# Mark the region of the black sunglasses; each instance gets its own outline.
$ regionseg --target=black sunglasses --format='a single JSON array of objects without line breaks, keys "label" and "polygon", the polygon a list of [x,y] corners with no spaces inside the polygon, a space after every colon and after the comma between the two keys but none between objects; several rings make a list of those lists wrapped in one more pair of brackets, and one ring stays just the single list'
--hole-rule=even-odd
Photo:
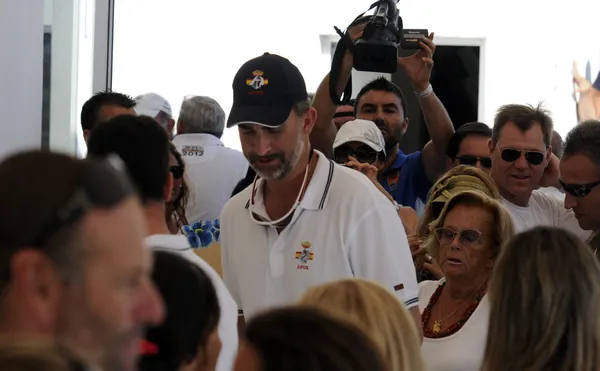
[{"label": "black sunglasses", "polygon": [[566,192],[575,197],[584,197],[590,193],[596,186],[600,185],[600,181],[595,182],[586,184],[569,184],[559,181],[562,187]]},{"label": "black sunglasses", "polygon": [[540,165],[544,161],[545,155],[543,152],[533,151],[524,151],[510,148],[506,148],[501,151],[501,157],[504,161],[509,162],[513,162],[520,158],[523,153],[527,162],[533,165]]},{"label": "black sunglasses", "polygon": [[451,229],[447,228],[437,228],[434,232],[436,237],[441,244],[448,244],[452,242],[455,238],[457,234],[460,236],[460,240],[462,244],[467,245],[471,245],[476,244],[479,240],[482,234],[481,232],[474,230],[469,230],[455,231]]},{"label": "black sunglasses", "polygon": [[378,159],[378,153],[371,149],[361,148],[360,147],[356,149],[346,148],[339,148],[334,150],[334,161],[339,164],[344,164],[349,161],[350,156],[354,157],[358,162],[371,164],[375,163]]},{"label": "black sunglasses", "polygon": [[180,179],[184,176],[185,168],[182,166],[170,166],[169,171],[174,175],[172,176],[176,179]]},{"label": "black sunglasses", "polygon": [[489,157],[478,157],[469,155],[465,155],[465,156],[456,157],[461,165],[476,166],[478,161],[480,163],[482,167],[487,168],[491,168],[492,162],[491,158]]}]

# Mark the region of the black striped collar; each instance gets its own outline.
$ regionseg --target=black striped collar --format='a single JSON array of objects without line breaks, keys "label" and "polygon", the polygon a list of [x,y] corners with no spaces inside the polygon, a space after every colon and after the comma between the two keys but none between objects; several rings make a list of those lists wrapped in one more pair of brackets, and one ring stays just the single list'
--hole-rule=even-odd
[{"label": "black striped collar", "polygon": [[[334,172],[335,166],[334,162],[326,158],[321,152],[314,150],[314,151],[318,156],[318,161],[314,173],[306,190],[303,198],[300,204],[299,208],[309,210],[320,210],[326,207]],[[245,205],[245,209],[248,209],[251,201],[248,199]],[[257,189],[257,193],[262,191],[261,189]]]}]

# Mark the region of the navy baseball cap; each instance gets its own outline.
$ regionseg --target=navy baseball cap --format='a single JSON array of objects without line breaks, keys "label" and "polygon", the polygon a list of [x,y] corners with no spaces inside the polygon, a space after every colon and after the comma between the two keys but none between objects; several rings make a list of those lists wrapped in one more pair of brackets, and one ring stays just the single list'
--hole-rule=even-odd
[{"label": "navy baseball cap", "polygon": [[233,82],[234,99],[232,108],[228,118],[227,127],[232,127],[238,124],[254,124],[269,127],[280,127],[287,119],[292,109],[296,103],[307,100],[308,96],[304,79],[297,67],[288,60],[278,55],[266,53],[264,55],[246,62],[237,73]]}]

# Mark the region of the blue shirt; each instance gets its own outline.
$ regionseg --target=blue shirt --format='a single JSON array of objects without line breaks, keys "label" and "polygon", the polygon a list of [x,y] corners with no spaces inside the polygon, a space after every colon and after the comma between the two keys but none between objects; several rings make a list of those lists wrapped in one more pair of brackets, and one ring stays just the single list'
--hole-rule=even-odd
[{"label": "blue shirt", "polygon": [[594,83],[593,82],[593,87],[598,90],[600,90],[600,72],[599,72],[597,77]]},{"label": "blue shirt", "polygon": [[429,190],[431,186],[425,171],[425,167],[422,158],[422,151],[416,152],[406,155],[399,150],[398,154],[393,164],[387,169],[383,173],[379,180],[384,189],[401,205],[415,208],[417,199],[419,199],[425,204]]}]

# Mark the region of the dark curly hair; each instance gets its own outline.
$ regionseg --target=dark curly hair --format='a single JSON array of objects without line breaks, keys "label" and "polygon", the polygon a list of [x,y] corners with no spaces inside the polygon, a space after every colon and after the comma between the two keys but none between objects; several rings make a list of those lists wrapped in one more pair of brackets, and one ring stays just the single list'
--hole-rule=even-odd
[{"label": "dark curly hair", "polygon": [[[190,187],[186,176],[184,175],[181,188],[178,197],[167,204],[166,213],[167,226],[171,226],[173,223],[177,226],[178,230],[182,230],[185,225],[189,224],[185,215],[186,210],[190,195]],[[185,169],[185,164],[180,153],[174,145],[170,142],[170,152],[176,159],[179,165]]]}]

